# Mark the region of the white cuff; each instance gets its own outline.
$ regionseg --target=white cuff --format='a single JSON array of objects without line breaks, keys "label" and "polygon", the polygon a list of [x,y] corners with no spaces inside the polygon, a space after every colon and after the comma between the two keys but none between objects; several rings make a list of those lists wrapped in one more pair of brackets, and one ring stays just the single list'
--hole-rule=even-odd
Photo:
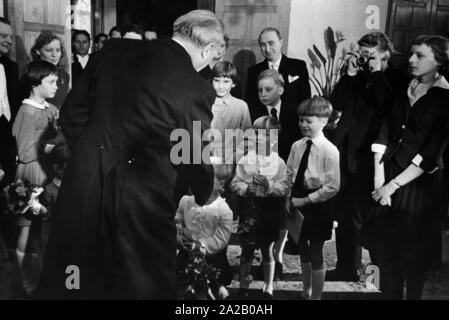
[{"label": "white cuff", "polygon": [[423,160],[423,157],[422,156],[418,154],[419,155],[417,155],[413,158],[412,163],[418,167],[420,167],[421,164]]},{"label": "white cuff", "polygon": [[385,152],[387,148],[385,145],[379,144],[372,144],[371,149],[372,152],[381,154],[385,154]]},{"label": "white cuff", "polygon": [[319,191],[316,191],[308,195],[309,200],[314,204],[317,203],[320,196],[321,195],[317,192]]}]

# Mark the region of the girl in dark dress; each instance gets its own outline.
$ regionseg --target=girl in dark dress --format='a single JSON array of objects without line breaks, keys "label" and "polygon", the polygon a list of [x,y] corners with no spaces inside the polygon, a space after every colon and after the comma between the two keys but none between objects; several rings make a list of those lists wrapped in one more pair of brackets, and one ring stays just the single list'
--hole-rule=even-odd
[{"label": "girl in dark dress", "polygon": [[409,70],[414,77],[406,92],[391,92],[391,86],[385,81],[380,81],[372,87],[379,98],[390,97],[383,101],[385,106],[391,107],[380,129],[379,138],[373,145],[375,172],[373,198],[378,204],[365,227],[365,243],[375,250],[381,272],[381,289],[387,299],[402,299],[405,282],[407,289],[407,299],[421,299],[425,273],[434,259],[432,247],[437,246],[441,232],[441,192],[442,154],[447,143],[449,124],[449,110],[447,103],[449,96],[449,84],[439,71],[448,64],[447,39],[437,36],[420,36],[412,42]]}]

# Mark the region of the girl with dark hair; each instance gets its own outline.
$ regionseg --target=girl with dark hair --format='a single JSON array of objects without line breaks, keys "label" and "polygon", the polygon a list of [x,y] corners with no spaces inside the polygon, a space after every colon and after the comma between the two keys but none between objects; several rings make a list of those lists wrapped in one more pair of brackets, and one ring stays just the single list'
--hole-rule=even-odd
[{"label": "girl with dark hair", "polygon": [[50,31],[42,31],[40,35],[36,39],[34,46],[31,49],[31,53],[33,60],[43,60],[51,63],[57,67],[57,74],[58,78],[57,83],[58,89],[55,96],[47,101],[60,109],[69,91],[70,77],[60,64],[61,60],[65,55],[64,47],[61,39]]},{"label": "girl with dark hair", "polygon": [[447,41],[443,36],[421,36],[414,40],[411,47],[411,56],[409,60],[409,71],[414,78],[406,91],[392,91],[389,83],[380,81],[373,84],[372,90],[384,106],[391,106],[381,126],[378,138],[373,145],[375,174],[375,189],[372,193],[372,197],[378,204],[368,222],[364,225],[366,240],[375,251],[381,273],[381,289],[387,299],[402,299],[405,282],[407,291],[406,299],[421,299],[425,274],[435,260],[435,250],[431,249],[439,246],[442,224],[441,199],[442,154],[446,147],[449,129],[449,110],[446,105],[449,98],[449,82],[439,73],[448,64]]},{"label": "girl with dark hair", "polygon": [[[24,100],[19,110],[14,122],[12,131],[17,144],[18,156],[18,162],[16,178],[28,181],[31,185],[43,186],[47,179],[42,163],[42,159],[44,146],[40,145],[41,137],[48,128],[52,119],[58,118],[58,109],[46,100],[55,96],[57,89],[57,76],[58,72],[56,66],[46,61],[33,61],[28,66],[24,76],[24,83],[28,98]],[[20,215],[18,222],[20,230],[16,252],[19,266],[22,272],[24,289],[29,293],[35,288],[33,283],[31,283],[23,271],[23,265],[30,231],[31,221]]]}]

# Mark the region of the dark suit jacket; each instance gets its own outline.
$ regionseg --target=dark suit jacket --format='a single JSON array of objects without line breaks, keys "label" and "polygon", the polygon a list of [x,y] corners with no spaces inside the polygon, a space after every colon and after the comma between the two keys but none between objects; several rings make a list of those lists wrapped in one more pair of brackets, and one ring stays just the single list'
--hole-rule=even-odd
[{"label": "dark suit jacket", "polygon": [[[12,114],[14,118],[17,113],[19,106],[20,108],[21,101],[18,101],[18,93],[19,75],[19,71],[17,63],[13,61],[6,57],[0,55],[0,63],[3,64],[5,71],[7,81],[7,85],[8,97]],[[12,121],[13,123],[13,118]]]},{"label": "dark suit jacket", "polygon": [[[84,70],[81,65],[76,54],[74,54],[74,59],[71,67],[72,77],[72,88],[77,82]],[[90,54],[92,55],[89,55],[89,61],[91,60],[94,54]]]},{"label": "dark suit jacket", "polygon": [[[286,111],[292,114],[297,112],[297,109],[301,103],[311,97],[311,91],[307,67],[305,62],[301,60],[289,58],[284,55],[283,54],[279,68],[279,73],[283,76],[285,83],[284,92],[282,96],[282,101],[289,109]],[[254,122],[257,118],[266,113],[265,108],[258,98],[257,79],[260,73],[269,68],[267,59],[247,69],[248,73],[245,97],[245,100],[248,105],[252,121]],[[290,82],[289,79],[293,80],[293,77],[299,77],[294,81]]]},{"label": "dark suit jacket", "polygon": [[[332,94],[331,101],[335,110],[342,112],[341,118],[333,135],[331,141],[339,148],[341,161],[341,167],[342,171],[351,173],[364,172],[372,168],[372,160],[371,145],[377,136],[380,126],[382,120],[385,115],[382,104],[371,89],[375,82],[386,81],[395,92],[405,92],[410,79],[391,64],[388,69],[383,73],[378,73],[370,74],[360,73],[353,77],[346,75],[342,77],[336,86]],[[389,109],[392,106],[384,106]]]},{"label": "dark suit jacket", "polygon": [[[282,159],[287,161],[290,151],[291,145],[296,141],[302,137],[299,128],[297,110],[300,104],[311,97],[311,92],[307,67],[304,61],[290,58],[283,55],[279,68],[279,71],[283,76],[285,83],[284,92],[281,98],[282,102],[281,109],[281,113],[279,119],[281,126],[281,133],[279,137],[279,154]],[[258,97],[257,80],[260,73],[269,68],[267,60],[248,68],[248,79],[246,89],[246,101],[248,105],[252,122],[262,116],[268,115],[266,107],[260,101]],[[295,81],[289,82],[292,77],[298,77]]]},{"label": "dark suit jacket", "polygon": [[12,125],[20,103],[18,95],[19,72],[17,64],[8,58],[0,55],[0,63],[4,66],[9,104],[10,104],[11,118],[9,122],[2,116],[0,119],[0,164],[2,165],[5,172],[5,176],[2,182],[2,185],[12,182],[15,176],[15,168],[16,146],[15,141],[12,135]]},{"label": "dark suit jacket", "polygon": [[[41,296],[64,298],[115,298],[148,299],[173,298],[176,268],[176,230],[174,219],[176,204],[173,200],[175,183],[178,174],[183,174],[200,206],[206,202],[213,188],[213,167],[201,162],[180,167],[176,165],[177,152],[171,153],[176,141],[170,141],[175,129],[182,129],[184,151],[196,146],[197,151],[201,153],[201,132],[194,133],[194,121],[199,121],[199,131],[209,128],[212,117],[211,108],[215,100],[215,92],[194,69],[189,55],[180,45],[168,38],[148,42],[124,39],[112,40],[92,59],[69,95],[61,110],[60,122],[67,141],[72,148],[57,203],[43,271]],[[78,265],[81,271],[81,290],[65,290],[66,265]]]}]

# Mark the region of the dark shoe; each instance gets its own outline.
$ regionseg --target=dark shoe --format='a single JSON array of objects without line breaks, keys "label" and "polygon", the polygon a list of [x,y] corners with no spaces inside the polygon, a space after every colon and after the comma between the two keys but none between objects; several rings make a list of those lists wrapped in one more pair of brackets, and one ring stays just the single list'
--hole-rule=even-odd
[{"label": "dark shoe", "polygon": [[336,269],[327,272],[326,275],[325,281],[330,282],[338,282],[342,281],[347,282],[358,282],[360,281],[360,277],[358,273],[356,272],[351,273],[345,272]]},{"label": "dark shoe", "polygon": [[249,298],[249,293],[248,289],[240,288],[236,294],[235,297],[236,300],[248,300]]},{"label": "dark shoe", "polygon": [[276,261],[275,266],[274,281],[282,281],[284,278],[283,270],[283,266],[282,263]]},{"label": "dark shoe", "polygon": [[262,300],[274,300],[274,299],[273,295],[268,292],[263,292],[262,295]]}]

